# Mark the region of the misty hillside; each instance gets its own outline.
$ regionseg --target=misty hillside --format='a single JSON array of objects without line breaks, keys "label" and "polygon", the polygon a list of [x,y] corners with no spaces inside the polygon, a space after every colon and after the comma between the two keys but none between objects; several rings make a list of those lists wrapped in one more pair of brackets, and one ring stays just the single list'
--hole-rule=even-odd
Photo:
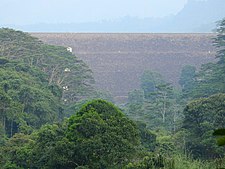
[{"label": "misty hillside", "polygon": [[201,32],[211,32],[214,27],[215,29],[216,21],[217,21],[221,20],[225,15],[225,11],[224,9],[225,5],[225,1],[223,0],[211,0],[203,1],[189,0],[185,7],[176,16],[172,18],[168,25],[164,25],[168,28],[169,27],[172,32]]}]

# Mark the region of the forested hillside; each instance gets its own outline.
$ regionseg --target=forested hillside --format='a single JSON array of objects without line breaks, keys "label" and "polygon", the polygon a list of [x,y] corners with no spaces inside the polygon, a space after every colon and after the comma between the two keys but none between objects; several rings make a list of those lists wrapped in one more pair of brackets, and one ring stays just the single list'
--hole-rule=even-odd
[{"label": "forested hillside", "polygon": [[0,29],[0,86],[1,100],[0,105],[1,115],[0,113],[1,119],[0,123],[6,135],[11,137],[14,133],[21,132],[30,133],[34,129],[39,128],[44,124],[59,121],[65,116],[64,105],[68,105],[89,97],[94,93],[93,82],[91,71],[82,61],[62,47],[47,45],[25,33],[8,29]]},{"label": "forested hillside", "polygon": [[[210,160],[215,159],[223,161],[225,149],[217,146],[213,134],[220,136],[217,142],[221,145],[225,145],[225,133],[223,128],[225,128],[225,111],[224,101],[225,103],[224,60],[225,54],[224,50],[225,38],[224,33],[225,21],[223,20],[217,28],[218,33],[217,37],[214,38],[213,43],[217,50],[216,57],[218,59],[216,63],[211,63],[203,64],[198,71],[195,66],[189,65],[184,66],[182,70],[179,82],[182,90],[178,89],[169,83],[158,73],[153,71],[147,70],[143,73],[140,79],[141,86],[140,89],[130,92],[129,95],[128,104],[124,107],[127,115],[133,119],[144,122],[150,130],[158,131],[158,139],[163,142],[164,146],[161,151],[166,151],[166,154],[170,153],[176,149],[175,153],[180,152],[190,154],[195,159]],[[216,129],[220,129],[219,132],[214,132]]]},{"label": "forested hillside", "polygon": [[89,93],[84,94],[82,91],[90,90],[91,84],[93,84],[93,79],[91,75],[91,70],[80,60],[68,51],[67,51],[65,47],[55,46],[44,44],[39,40],[27,34],[21,32],[8,29],[1,29],[0,36],[0,44],[1,42],[0,51],[0,56],[16,61],[21,61],[28,66],[33,68],[37,68],[46,74],[46,79],[49,85],[56,86],[62,89],[67,87],[70,88],[69,92],[64,90],[62,98],[63,98],[69,101],[74,101],[78,100]]},{"label": "forested hillside", "polygon": [[0,29],[0,168],[7,169],[140,169],[205,169],[224,168],[225,142],[225,83],[224,79],[225,65],[225,55],[224,48],[225,37],[224,33],[225,21],[223,21],[217,29],[218,33],[213,42],[217,50],[217,62],[205,64],[198,70],[194,65],[184,65],[179,80],[180,88],[175,87],[164,78],[160,73],[152,71],[150,68],[144,71],[140,78],[140,88],[130,92],[127,104],[119,108],[107,101],[95,98],[101,97],[110,100],[110,96],[99,92],[94,89],[91,71],[85,64],[64,47],[47,45],[25,33],[8,29]]}]

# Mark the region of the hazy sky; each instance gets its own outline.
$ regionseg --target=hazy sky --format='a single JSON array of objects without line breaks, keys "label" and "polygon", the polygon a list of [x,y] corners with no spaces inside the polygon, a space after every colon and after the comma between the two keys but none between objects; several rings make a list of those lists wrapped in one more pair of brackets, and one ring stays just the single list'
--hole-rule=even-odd
[{"label": "hazy sky", "polygon": [[175,14],[180,11],[188,0],[0,0],[0,25],[10,24],[23,25],[38,23],[62,23],[85,22],[92,21],[111,20],[119,18],[124,16],[139,17],[143,18],[146,17],[163,17],[168,15]]}]

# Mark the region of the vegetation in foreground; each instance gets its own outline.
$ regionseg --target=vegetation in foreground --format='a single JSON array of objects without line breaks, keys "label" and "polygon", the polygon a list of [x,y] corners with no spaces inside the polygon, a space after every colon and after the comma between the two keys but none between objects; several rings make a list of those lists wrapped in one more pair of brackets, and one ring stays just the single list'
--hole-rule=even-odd
[{"label": "vegetation in foreground", "polygon": [[218,49],[218,62],[206,64],[198,71],[192,66],[185,66],[181,74],[180,82],[181,90],[176,89],[164,80],[160,74],[150,71],[146,71],[141,78],[141,89],[130,92],[128,104],[120,109],[106,101],[99,99],[83,103],[82,99],[93,98],[96,93],[92,85],[93,79],[87,66],[64,48],[46,45],[27,34],[9,29],[0,29],[0,113],[0,168],[7,169],[49,169],[102,168],[146,169],[150,168],[181,169],[200,169],[225,168],[224,147],[216,145],[216,139],[213,135],[221,136],[217,139],[219,145],[224,145],[225,111],[224,63],[225,53],[224,49],[225,39],[224,31],[225,21],[224,19],[218,27],[219,34],[214,42]]}]

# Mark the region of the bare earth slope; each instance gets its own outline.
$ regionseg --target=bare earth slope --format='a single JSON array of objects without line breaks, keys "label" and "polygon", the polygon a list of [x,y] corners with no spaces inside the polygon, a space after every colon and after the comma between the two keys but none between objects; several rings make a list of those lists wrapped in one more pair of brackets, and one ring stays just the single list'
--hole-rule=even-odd
[{"label": "bare earth slope", "polygon": [[72,47],[75,55],[86,62],[94,72],[94,76],[96,80],[96,85],[98,88],[110,91],[117,100],[127,97],[128,92],[139,87],[139,79],[144,70],[158,71],[170,82],[177,85],[181,69],[185,65],[190,64],[198,67],[204,63],[215,61],[215,49],[212,44],[212,38],[216,35],[212,34],[110,34],[70,33],[32,33],[32,35],[37,37],[43,41],[50,44]]}]

